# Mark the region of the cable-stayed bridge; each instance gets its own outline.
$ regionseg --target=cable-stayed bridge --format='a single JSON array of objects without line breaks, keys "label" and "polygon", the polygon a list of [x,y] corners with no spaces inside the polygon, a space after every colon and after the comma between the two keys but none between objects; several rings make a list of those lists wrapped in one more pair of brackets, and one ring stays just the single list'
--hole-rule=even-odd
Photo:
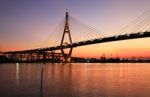
[{"label": "cable-stayed bridge", "polygon": [[[60,45],[42,48],[31,49],[29,50],[14,51],[0,52],[0,55],[5,57],[16,62],[71,62],[71,56],[73,49],[74,48],[82,46],[90,45],[100,43],[110,42],[117,41],[133,39],[150,37],[150,10],[149,10],[145,12],[140,16],[138,17],[132,22],[124,28],[119,32],[115,33],[112,35],[110,35],[96,31],[95,30],[94,28],[82,23],[78,20],[71,16],[70,17],[68,12],[66,12],[66,15],[64,23],[63,34],[61,40]],[[79,36],[78,38],[75,32],[73,35],[72,30],[74,26],[75,25],[71,25],[71,21],[79,27],[75,28],[76,32],[80,29],[82,33],[79,33],[80,38]],[[76,40],[74,43],[73,39]],[[60,51],[61,52],[56,52],[56,51]],[[68,49],[67,51],[65,50]],[[86,26],[86,30],[85,28]]]}]

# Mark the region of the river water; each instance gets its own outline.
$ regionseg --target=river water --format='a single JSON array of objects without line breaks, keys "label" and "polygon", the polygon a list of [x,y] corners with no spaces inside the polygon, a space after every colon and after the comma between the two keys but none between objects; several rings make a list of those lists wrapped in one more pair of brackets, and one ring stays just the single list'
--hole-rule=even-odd
[{"label": "river water", "polygon": [[[150,63],[106,63],[108,64],[102,63],[104,64],[98,63],[90,63],[86,64],[82,63],[74,63],[72,64],[0,64],[0,97],[150,97]],[[42,89],[41,86],[41,69],[43,66],[43,78]]]}]

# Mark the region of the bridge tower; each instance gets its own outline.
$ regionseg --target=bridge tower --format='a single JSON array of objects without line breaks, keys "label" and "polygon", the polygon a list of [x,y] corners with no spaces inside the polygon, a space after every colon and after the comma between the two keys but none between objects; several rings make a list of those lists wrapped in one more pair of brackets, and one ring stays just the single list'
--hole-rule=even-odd
[{"label": "bridge tower", "polygon": [[[72,44],[72,40],[70,31],[69,26],[69,22],[68,21],[69,17],[69,13],[66,9],[66,14],[65,25],[62,38],[61,42],[60,46],[61,44],[61,52],[63,56],[65,62],[71,62],[71,56],[73,48],[71,47],[70,46],[69,50],[67,55],[64,50],[63,45],[70,44]],[[64,39],[66,35],[69,37],[69,43],[65,42]]]}]

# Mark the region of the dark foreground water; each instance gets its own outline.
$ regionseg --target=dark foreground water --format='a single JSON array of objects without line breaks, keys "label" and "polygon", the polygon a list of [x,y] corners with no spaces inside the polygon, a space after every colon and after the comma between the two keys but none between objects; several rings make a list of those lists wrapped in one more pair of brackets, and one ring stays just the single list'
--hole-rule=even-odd
[{"label": "dark foreground water", "polygon": [[[0,97],[150,97],[150,63],[127,64],[127,63],[118,64],[114,63],[115,64],[94,64],[96,63],[86,64],[81,63],[79,64],[0,64]],[[41,92],[41,89],[40,83],[41,75],[41,69],[42,65],[44,69],[43,76],[43,88]]]}]

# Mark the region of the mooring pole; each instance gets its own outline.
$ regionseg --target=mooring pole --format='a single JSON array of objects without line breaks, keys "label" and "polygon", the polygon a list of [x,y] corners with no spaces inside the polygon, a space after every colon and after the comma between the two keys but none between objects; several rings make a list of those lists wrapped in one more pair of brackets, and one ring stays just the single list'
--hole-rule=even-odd
[{"label": "mooring pole", "polygon": [[41,75],[41,97],[43,96],[43,68],[42,66]]}]

